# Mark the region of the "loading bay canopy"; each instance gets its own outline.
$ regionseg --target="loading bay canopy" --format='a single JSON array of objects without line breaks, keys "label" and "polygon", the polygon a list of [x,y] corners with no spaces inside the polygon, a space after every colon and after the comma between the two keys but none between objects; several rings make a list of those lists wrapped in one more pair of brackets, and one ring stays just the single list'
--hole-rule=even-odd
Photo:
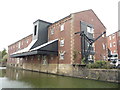
[{"label": "loading bay canopy", "polygon": [[34,55],[52,55],[50,54],[58,55],[58,39],[54,39],[56,40],[52,40],[37,47],[30,50],[26,52],[15,53],[14,55],[14,53],[9,56],[13,58],[22,57]]}]

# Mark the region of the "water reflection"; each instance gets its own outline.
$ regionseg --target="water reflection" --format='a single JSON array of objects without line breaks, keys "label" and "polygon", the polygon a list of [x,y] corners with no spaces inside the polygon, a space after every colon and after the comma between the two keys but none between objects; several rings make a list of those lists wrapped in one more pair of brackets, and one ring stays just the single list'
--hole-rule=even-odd
[{"label": "water reflection", "polygon": [[58,76],[54,75],[46,74],[35,72],[27,71],[23,70],[19,70],[11,68],[6,68],[8,69],[4,69],[0,71],[1,73],[2,71],[2,75],[0,75],[0,79],[2,80],[2,87],[13,88],[117,88],[118,86],[118,84],[111,83],[99,82],[101,81],[87,80],[81,79],[68,77]]}]

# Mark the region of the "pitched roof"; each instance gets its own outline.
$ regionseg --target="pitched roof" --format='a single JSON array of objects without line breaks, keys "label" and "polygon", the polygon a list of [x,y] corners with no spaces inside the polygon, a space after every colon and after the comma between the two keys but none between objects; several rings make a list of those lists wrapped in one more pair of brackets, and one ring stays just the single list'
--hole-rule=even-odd
[{"label": "pitched roof", "polygon": [[88,11],[92,11],[93,13],[97,18],[106,30],[106,27],[104,25],[95,13],[92,9],[87,9],[89,10],[86,10],[78,12],[72,13],[73,14],[81,13],[84,12]]}]

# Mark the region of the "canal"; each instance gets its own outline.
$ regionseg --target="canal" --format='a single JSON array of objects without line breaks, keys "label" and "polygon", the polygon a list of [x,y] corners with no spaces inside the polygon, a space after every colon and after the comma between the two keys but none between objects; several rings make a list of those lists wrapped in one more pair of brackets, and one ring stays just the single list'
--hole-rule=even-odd
[{"label": "canal", "polygon": [[101,81],[90,80],[75,78],[60,76],[48,74],[41,73],[29,71],[24,70],[20,70],[11,68],[1,68],[0,66],[0,89],[3,88],[118,88],[118,84],[114,83],[103,82]]}]

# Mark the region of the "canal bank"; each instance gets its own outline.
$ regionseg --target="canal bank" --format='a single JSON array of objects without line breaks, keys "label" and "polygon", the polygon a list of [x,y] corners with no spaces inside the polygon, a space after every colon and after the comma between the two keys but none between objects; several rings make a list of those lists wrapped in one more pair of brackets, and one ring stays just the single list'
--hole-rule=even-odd
[{"label": "canal bank", "polygon": [[[41,64],[34,66],[36,65],[32,65],[32,63],[30,64],[27,66],[28,65],[23,65],[23,67],[20,67],[16,65],[14,66],[6,66],[9,67],[20,69],[28,70],[32,71],[45,73],[58,75],[65,76],[76,77],[78,78],[89,79],[101,81],[105,81],[109,82],[120,83],[120,77],[119,79],[120,73],[120,69],[88,69],[84,67],[79,66],[67,65],[52,65],[54,66],[50,65],[41,65]],[[25,67],[26,66],[28,67]]]},{"label": "canal bank", "polygon": [[0,76],[0,81],[2,81],[2,88],[118,88],[118,84],[116,83],[103,82],[99,81],[91,80],[82,79],[67,77],[54,75],[41,73],[28,71],[26,70],[11,68],[8,68],[4,69],[0,69],[0,72],[2,72],[2,76]]}]

